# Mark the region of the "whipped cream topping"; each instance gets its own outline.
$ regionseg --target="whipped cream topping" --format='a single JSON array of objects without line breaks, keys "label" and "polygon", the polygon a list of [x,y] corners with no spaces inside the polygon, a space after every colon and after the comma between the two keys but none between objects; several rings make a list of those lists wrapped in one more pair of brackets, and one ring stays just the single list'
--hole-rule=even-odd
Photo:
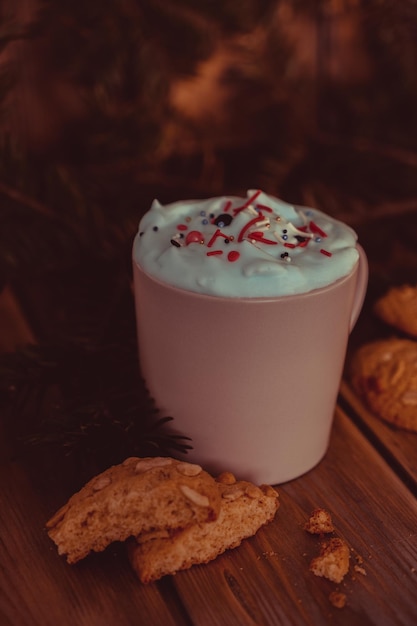
[{"label": "whipped cream topping", "polygon": [[156,200],[140,222],[133,248],[133,259],[148,275],[178,288],[213,296],[253,298],[283,296],[307,292],[329,285],[352,271],[359,258],[356,233],[348,226],[316,209],[291,205],[258,190],[248,190],[247,198],[227,197],[181,201],[163,206]]}]

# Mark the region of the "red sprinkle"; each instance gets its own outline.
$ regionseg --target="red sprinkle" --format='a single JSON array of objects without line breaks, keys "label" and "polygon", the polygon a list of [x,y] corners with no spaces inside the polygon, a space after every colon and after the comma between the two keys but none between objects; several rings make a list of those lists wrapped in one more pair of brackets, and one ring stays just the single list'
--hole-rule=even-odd
[{"label": "red sprinkle", "polygon": [[177,227],[177,228],[179,231],[183,231],[188,230],[188,226],[183,224],[179,224]]},{"label": "red sprinkle", "polygon": [[288,243],[284,243],[284,245],[283,243],[284,247],[290,248],[292,249],[298,246],[294,245],[296,244]]},{"label": "red sprinkle", "polygon": [[186,237],[186,243],[187,245],[191,243],[200,243],[200,244],[204,243],[204,238],[203,234],[199,231],[193,230],[194,231],[189,231]]},{"label": "red sprinkle", "polygon": [[241,230],[238,236],[238,240],[240,243],[243,239],[246,232],[255,224],[259,221],[263,220],[263,216],[259,215],[258,215],[248,222]]},{"label": "red sprinkle", "polygon": [[309,227],[311,231],[312,232],[317,234],[321,236],[322,237],[327,237],[327,234],[317,225],[312,221],[310,221]]},{"label": "red sprinkle", "polygon": [[235,262],[240,257],[240,253],[239,252],[234,250],[235,251],[230,251],[227,258],[228,258],[229,262]]},{"label": "red sprinkle", "polygon": [[230,199],[226,204],[224,208],[224,212],[227,213],[230,208],[232,204],[232,202]]},{"label": "red sprinkle", "polygon": [[226,235],[222,233],[220,229],[217,229],[216,231],[211,238],[207,245],[207,247],[212,247],[212,246],[218,237],[224,237],[222,238],[226,239],[230,238]]},{"label": "red sprinkle", "polygon": [[233,210],[234,215],[236,215],[247,207],[256,200],[257,197],[261,194],[261,190],[259,190],[254,194],[240,207],[238,207]]},{"label": "red sprinkle", "polygon": [[205,254],[208,256],[222,255],[223,253],[223,251],[221,250],[215,250],[213,251],[209,251]]},{"label": "red sprinkle", "polygon": [[323,249],[320,249],[320,253],[321,253],[326,256],[329,257],[333,256],[332,255],[332,253]]},{"label": "red sprinkle", "polygon": [[249,236],[249,239],[251,239],[255,241],[260,242],[271,245],[275,245],[279,242],[264,238],[263,234],[265,233],[256,231],[257,232],[251,232]]},{"label": "red sprinkle", "polygon": [[265,205],[256,203],[256,208],[263,210],[267,212],[271,213],[274,211],[269,207]]}]

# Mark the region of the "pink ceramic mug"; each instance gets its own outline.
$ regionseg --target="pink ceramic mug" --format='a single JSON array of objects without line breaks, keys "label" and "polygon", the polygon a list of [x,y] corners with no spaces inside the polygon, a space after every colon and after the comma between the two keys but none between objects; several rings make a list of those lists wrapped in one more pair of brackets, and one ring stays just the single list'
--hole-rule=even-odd
[{"label": "pink ceramic mug", "polygon": [[328,286],[304,294],[271,298],[228,298],[209,296],[172,287],[149,276],[133,261],[138,336],[141,368],[149,390],[161,411],[172,416],[176,432],[191,437],[193,448],[185,457],[215,474],[225,470],[232,471],[237,477],[260,483],[278,484],[296,478],[314,467],[323,457],[328,447],[335,406],[344,363],[349,334],[361,310],[367,286],[368,268],[365,254],[358,244],[359,260],[350,274]]}]

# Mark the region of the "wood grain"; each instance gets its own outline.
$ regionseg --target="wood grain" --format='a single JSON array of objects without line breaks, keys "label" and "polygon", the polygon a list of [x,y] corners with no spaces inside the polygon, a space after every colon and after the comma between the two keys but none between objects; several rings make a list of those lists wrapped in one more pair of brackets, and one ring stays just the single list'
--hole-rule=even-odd
[{"label": "wood grain", "polygon": [[384,421],[369,410],[364,403],[352,390],[348,382],[342,380],[341,389],[341,397],[347,404],[347,409],[352,418],[374,443],[395,470],[407,484],[416,496],[417,494],[417,433],[397,428]]},{"label": "wood grain", "polygon": [[[414,600],[417,559],[417,501],[385,461],[342,410],[338,409],[329,451],[318,467],[299,479],[279,487],[281,506],[274,521],[240,546],[206,565],[198,566],[155,584],[144,586],[138,582],[130,568],[123,546],[115,545],[101,554],[92,555],[76,566],[66,565],[45,533],[44,524],[49,514],[46,494],[38,498],[30,478],[20,466],[11,462],[2,465],[0,473],[0,502],[9,504],[0,508],[0,561],[1,565],[0,624],[17,626],[80,625],[90,626],[114,624],[168,624],[206,626],[214,624],[271,626],[282,624],[353,624],[411,624],[417,622],[417,606]],[[321,539],[305,532],[303,526],[311,511],[318,506],[326,508],[332,513],[337,535],[343,537],[351,548],[351,570],[341,585],[314,576],[308,569],[310,561],[318,552]],[[333,608],[328,596],[335,588],[347,595],[347,605],[342,609]],[[356,559],[361,557],[366,575],[355,571]]]}]

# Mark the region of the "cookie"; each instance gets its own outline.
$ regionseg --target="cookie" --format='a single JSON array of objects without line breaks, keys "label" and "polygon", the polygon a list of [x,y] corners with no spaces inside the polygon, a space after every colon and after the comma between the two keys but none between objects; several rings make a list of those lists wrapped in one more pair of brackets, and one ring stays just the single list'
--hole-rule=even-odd
[{"label": "cookie", "polygon": [[220,509],[221,495],[214,479],[198,465],[182,462],[167,457],[145,458],[127,458],[121,465],[114,466],[92,479],[61,508],[47,523],[48,534],[58,547],[58,553],[66,555],[68,563],[74,563],[83,558],[92,551],[102,551],[112,542],[125,540],[140,533],[161,530],[178,530],[193,524],[214,521],[217,517]]},{"label": "cookie", "polygon": [[350,364],[350,378],[353,388],[365,401],[369,407],[376,415],[395,426],[417,432],[417,342],[408,339],[390,338],[366,344],[357,351]]},{"label": "cookie", "polygon": [[258,487],[247,481],[237,481],[231,473],[225,473],[217,478],[217,486],[221,501],[219,516],[214,522],[196,524],[176,533],[167,533],[163,536],[151,536],[143,534],[129,544],[129,556],[132,566],[142,583],[147,583],[157,580],[166,575],[175,573],[188,568],[195,564],[207,563],[228,549],[237,547],[243,540],[255,534],[260,527],[272,520],[279,506],[278,494],[271,486]]},{"label": "cookie", "polygon": [[309,569],[314,575],[327,578],[333,582],[340,583],[349,570],[350,549],[344,540],[339,538],[332,538],[329,542],[323,544],[319,555],[311,561]]},{"label": "cookie", "polygon": [[375,303],[374,310],[378,317],[388,324],[403,332],[417,338],[417,286],[403,285],[405,286],[393,287]]}]

